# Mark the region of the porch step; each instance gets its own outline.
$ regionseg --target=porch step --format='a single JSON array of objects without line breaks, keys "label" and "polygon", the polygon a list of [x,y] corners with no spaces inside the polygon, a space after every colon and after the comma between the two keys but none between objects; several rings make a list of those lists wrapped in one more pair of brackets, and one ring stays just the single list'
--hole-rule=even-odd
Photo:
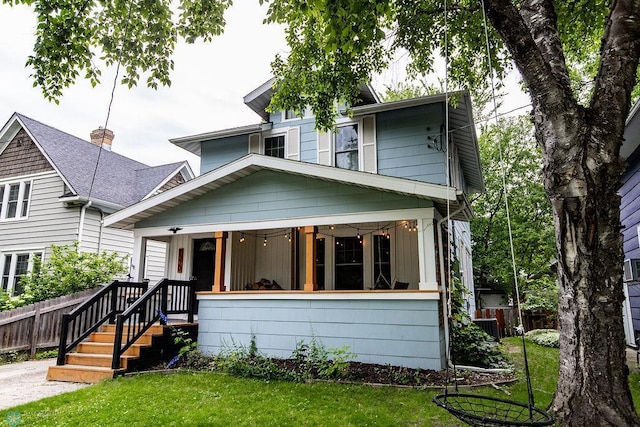
[{"label": "porch step", "polygon": [[96,383],[106,379],[110,379],[126,371],[124,368],[116,370],[110,368],[104,367],[77,365],[66,364],[68,365],[56,366],[50,366],[47,375],[47,380],[87,383]]},{"label": "porch step", "polygon": [[[76,365],[111,368],[112,363],[112,354],[101,354],[79,353],[71,353],[66,356],[65,365]],[[134,356],[121,356],[120,361],[121,367],[126,370],[129,368],[129,362],[138,359]]]},{"label": "porch step", "polygon": [[[114,343],[114,336],[115,332],[95,332],[90,335],[89,342]],[[135,344],[146,345],[150,345],[153,339],[153,335],[150,333],[146,333],[136,340]],[[126,343],[127,337],[123,335],[122,341]]]},{"label": "porch step", "polygon": [[[77,345],[77,352],[79,353],[102,354],[113,355],[113,343],[110,343],[85,341]],[[132,356],[139,357],[141,352],[141,348],[149,346],[138,344],[133,344],[122,354],[128,356]]]},{"label": "porch step", "polygon": [[92,333],[87,340],[78,344],[74,353],[67,354],[65,358],[65,364],[60,366],[51,366],[48,371],[47,380],[51,380],[72,382],[93,383],[112,378],[119,374],[125,373],[131,366],[131,362],[136,361],[141,355],[143,349],[152,346],[154,336],[161,336],[164,332],[164,325],[153,325],[133,344],[120,356],[121,368],[116,370],[111,369],[115,335],[115,325],[104,325],[100,331]]}]

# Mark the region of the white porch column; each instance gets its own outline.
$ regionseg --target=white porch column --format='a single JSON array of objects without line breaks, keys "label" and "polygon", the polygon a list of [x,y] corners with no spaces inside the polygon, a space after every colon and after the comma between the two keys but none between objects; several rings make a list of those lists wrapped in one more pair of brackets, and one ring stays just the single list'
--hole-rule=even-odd
[{"label": "white porch column", "polygon": [[417,219],[418,233],[418,247],[419,269],[419,290],[438,290],[438,285],[436,271],[436,263],[435,236],[433,212],[431,209],[425,217]]},{"label": "white porch column", "polygon": [[144,279],[143,274],[144,276],[146,253],[146,247],[147,239],[134,233],[134,241],[133,254],[131,262],[131,268],[130,270],[131,280],[136,282],[140,282]]}]

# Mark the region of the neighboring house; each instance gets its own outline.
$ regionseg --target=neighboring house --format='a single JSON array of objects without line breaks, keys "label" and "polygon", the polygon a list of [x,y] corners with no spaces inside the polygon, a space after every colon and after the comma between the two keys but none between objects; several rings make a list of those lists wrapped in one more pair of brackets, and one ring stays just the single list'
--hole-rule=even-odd
[{"label": "neighboring house", "polygon": [[[173,143],[201,157],[201,177],[108,216],[105,225],[133,231],[135,237],[134,266],[143,265],[145,243],[157,239],[169,242],[168,278],[178,280],[197,279],[199,308],[198,346],[206,353],[217,353],[226,346],[247,345],[252,339],[265,354],[287,358],[300,340],[316,338],[329,348],[348,346],[359,361],[436,369],[445,367],[446,322],[443,316],[443,283],[449,279],[447,261],[450,251],[459,258],[462,279],[473,297],[471,253],[468,222],[472,215],[467,196],[484,190],[469,93],[455,93],[457,102],[445,111],[444,94],[392,102],[382,103],[368,86],[360,86],[362,102],[352,108],[351,116],[339,115],[335,132],[319,133],[309,112],[300,118],[291,112],[266,112],[272,93],[272,80],[245,96],[244,102],[264,120],[260,123],[174,139]],[[449,147],[445,137],[445,117],[449,118]],[[141,271],[135,268],[134,279],[141,279]]]},{"label": "neighboring house", "polygon": [[637,346],[636,338],[640,338],[640,101],[633,106],[627,121],[620,154],[627,162],[627,166],[619,193],[621,197],[621,213],[622,231],[624,238],[624,284],[625,300],[623,313],[627,345]]},{"label": "neighboring house", "polygon": [[[174,187],[194,177],[186,161],[151,167],[118,154],[110,150],[114,134],[100,129],[91,133],[92,142],[85,141],[15,112],[0,131],[0,268],[2,289],[12,294],[22,293],[18,283],[21,276],[31,269],[36,257],[46,261],[51,244],[66,245],[78,240],[82,251],[115,251],[122,255],[133,253],[133,232],[104,228],[103,223],[104,216]],[[143,272],[145,278],[156,280],[164,276],[165,242],[154,242],[149,247],[149,271]]]}]

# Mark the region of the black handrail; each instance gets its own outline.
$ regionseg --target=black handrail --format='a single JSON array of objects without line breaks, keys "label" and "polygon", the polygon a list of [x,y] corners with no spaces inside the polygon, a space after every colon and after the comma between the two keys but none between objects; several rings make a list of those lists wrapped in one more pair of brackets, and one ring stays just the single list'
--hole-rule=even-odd
[{"label": "black handrail", "polygon": [[[119,369],[121,355],[155,323],[159,321],[161,324],[165,324],[166,316],[170,314],[188,314],[188,322],[193,323],[195,303],[195,281],[181,281],[164,279],[149,289],[138,299],[123,312],[116,315],[116,326],[112,364],[112,369]],[[168,298],[170,287],[172,291],[172,297],[170,302]]]},{"label": "black handrail", "polygon": [[82,341],[107,321],[113,324],[117,315],[127,309],[127,298],[136,298],[145,293],[148,287],[148,282],[127,282],[115,281],[103,288],[90,298],[81,304],[69,313],[62,315],[59,347],[58,352],[57,365],[64,365],[66,355]]}]

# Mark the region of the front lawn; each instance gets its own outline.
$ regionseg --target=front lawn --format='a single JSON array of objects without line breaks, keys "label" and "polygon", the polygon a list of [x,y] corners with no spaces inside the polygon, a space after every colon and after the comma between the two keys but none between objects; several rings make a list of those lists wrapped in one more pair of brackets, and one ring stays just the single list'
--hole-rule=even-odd
[{"label": "front lawn", "polygon": [[[170,375],[152,374],[115,379],[73,392],[5,410],[0,412],[0,425],[57,426],[81,425],[110,426],[261,426],[265,425],[282,426],[348,426],[377,425],[444,426],[461,425],[458,421],[432,403],[433,396],[442,390],[425,390],[316,382],[310,384],[238,378],[216,373],[190,373],[184,372]],[[557,376],[558,350],[527,343],[527,349],[537,407],[544,408],[551,402]],[[527,401],[526,383],[522,371],[522,358],[519,339],[505,339],[505,343],[519,371],[520,380],[513,385],[475,389],[470,392],[523,402]],[[640,401],[640,374],[634,373],[629,377],[636,403]]]}]

